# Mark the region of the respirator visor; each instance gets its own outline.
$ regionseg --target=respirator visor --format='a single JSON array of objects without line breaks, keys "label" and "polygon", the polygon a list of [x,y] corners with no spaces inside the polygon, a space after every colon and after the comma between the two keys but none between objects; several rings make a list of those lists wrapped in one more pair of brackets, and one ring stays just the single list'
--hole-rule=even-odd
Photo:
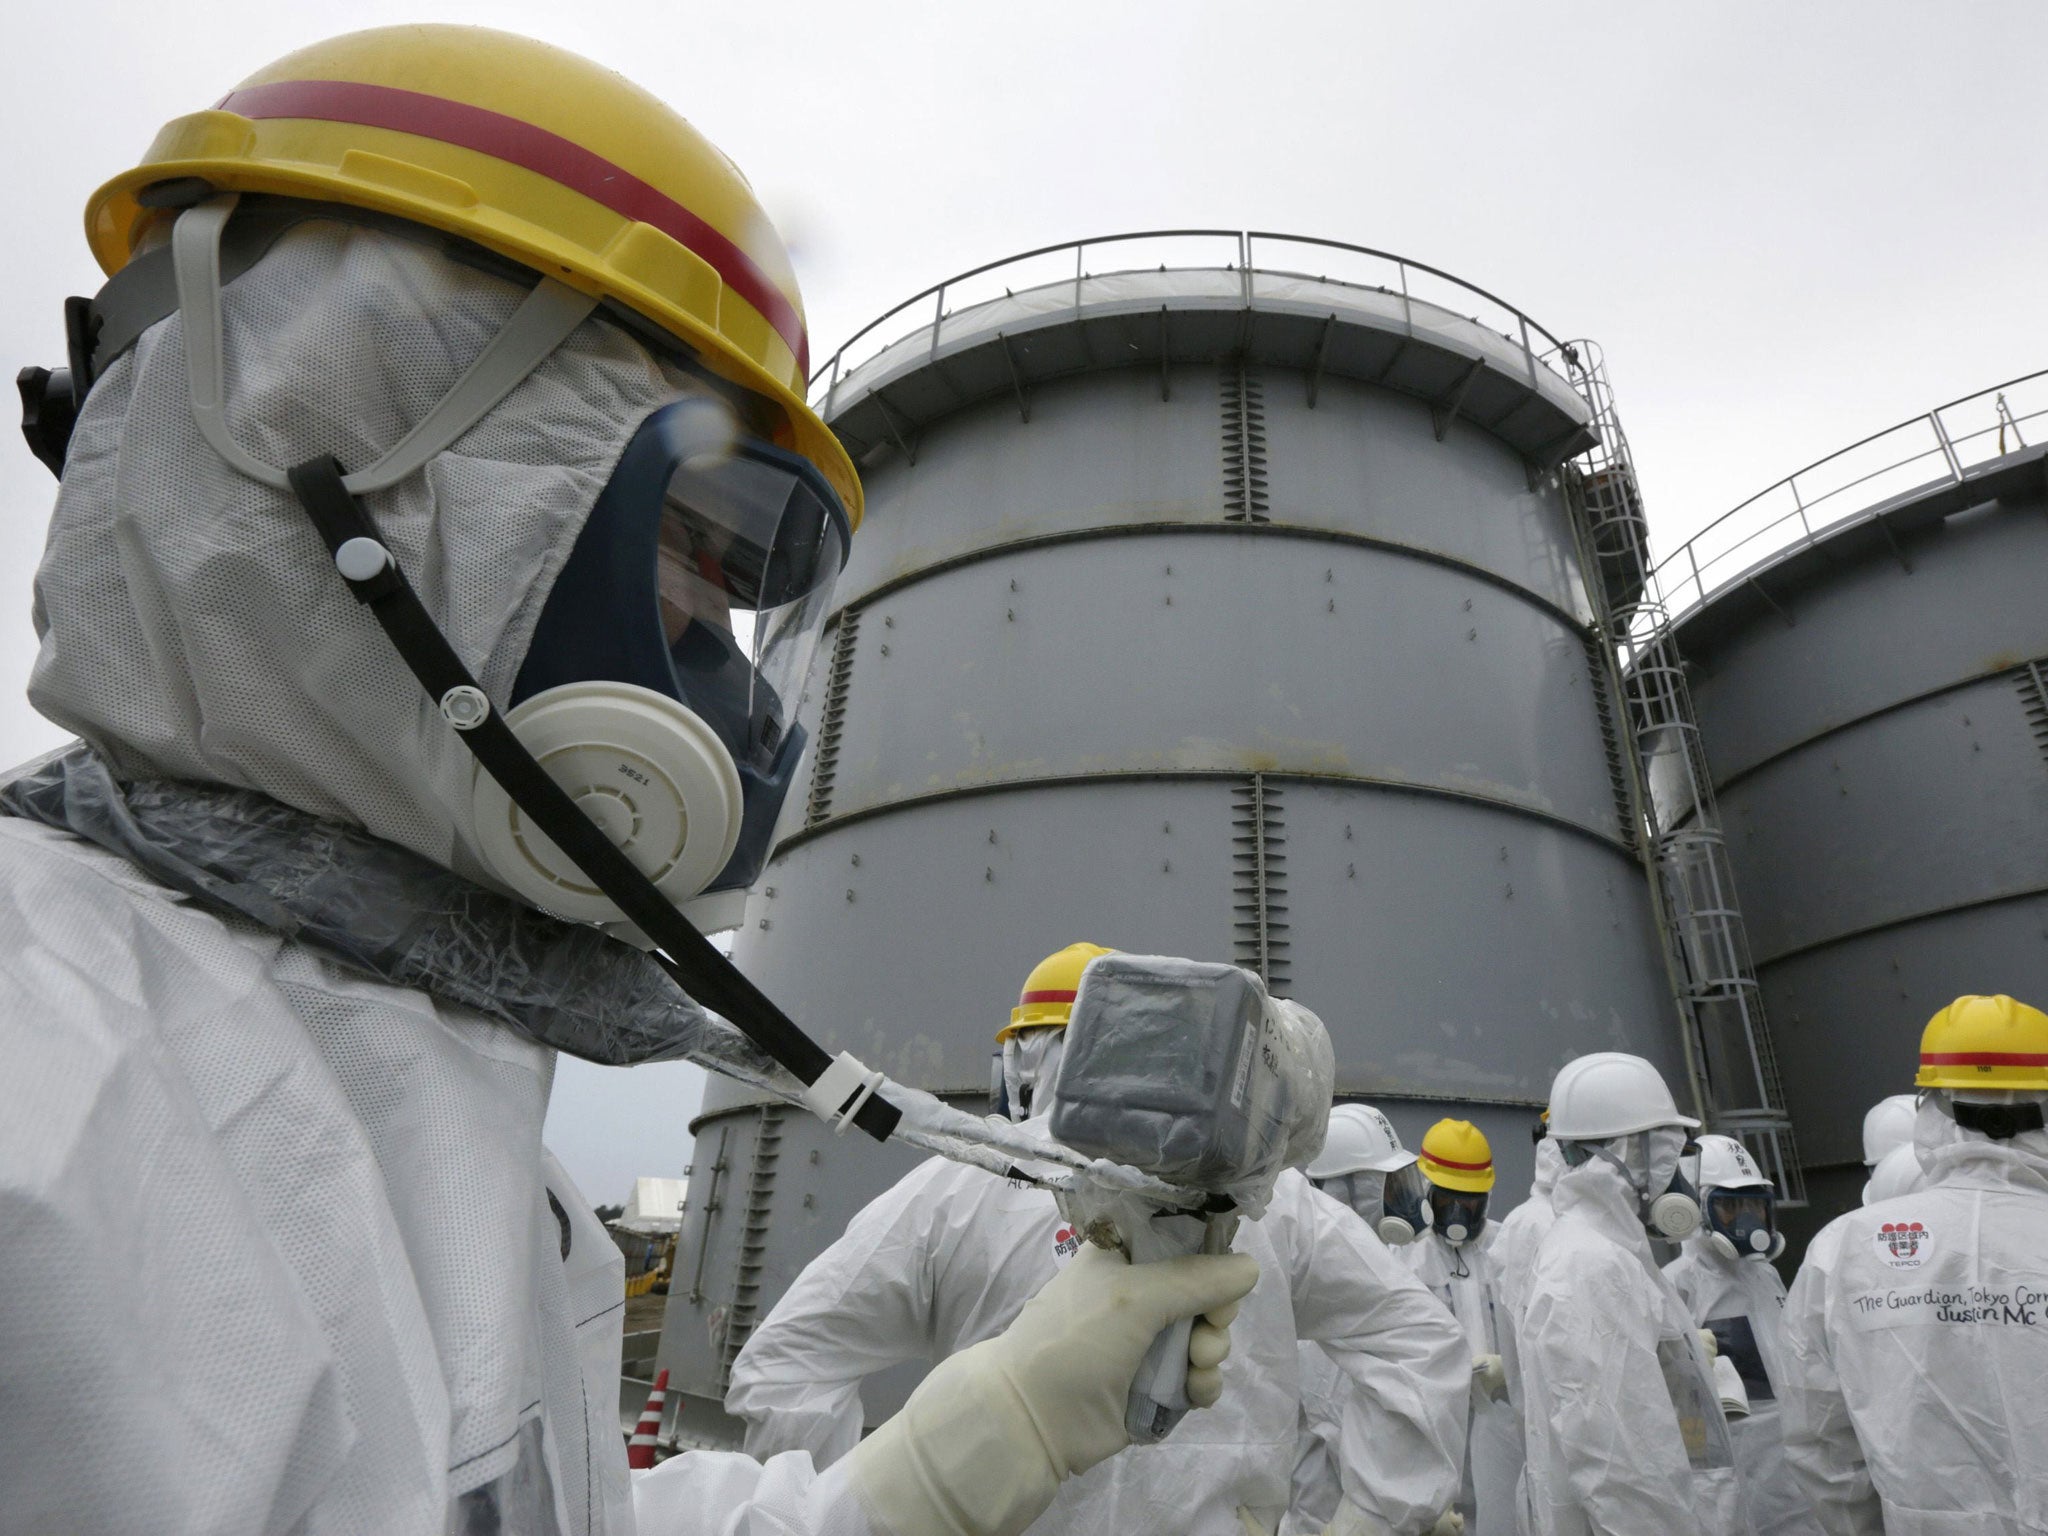
[{"label": "respirator visor", "polygon": [[808,461],[756,440],[742,439],[681,456],[668,473],[656,553],[656,583],[663,631],[687,704],[708,693],[745,722],[741,760],[771,761],[789,730],[845,555],[847,519],[821,474]]},{"label": "respirator visor", "polygon": [[1384,1213],[1379,1224],[1379,1234],[1390,1247],[1411,1241],[1432,1224],[1429,1186],[1416,1163],[1411,1163],[1386,1174],[1383,1192]]}]

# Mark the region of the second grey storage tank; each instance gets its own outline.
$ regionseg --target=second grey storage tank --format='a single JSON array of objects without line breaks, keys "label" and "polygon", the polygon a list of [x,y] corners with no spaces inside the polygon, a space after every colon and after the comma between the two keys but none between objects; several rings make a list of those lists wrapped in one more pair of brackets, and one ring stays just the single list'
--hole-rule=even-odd
[{"label": "second grey storage tank", "polygon": [[1801,471],[1736,511],[1660,567],[1692,607],[1677,627],[1746,914],[1818,1224],[1856,1202],[1862,1182],[1860,1119],[1879,1097],[1911,1090],[1919,1033],[1935,1011],[1963,992],[2005,992],[2048,1007],[2048,569],[2048,504],[2043,471],[2048,375],[2037,375],[1944,407]]}]

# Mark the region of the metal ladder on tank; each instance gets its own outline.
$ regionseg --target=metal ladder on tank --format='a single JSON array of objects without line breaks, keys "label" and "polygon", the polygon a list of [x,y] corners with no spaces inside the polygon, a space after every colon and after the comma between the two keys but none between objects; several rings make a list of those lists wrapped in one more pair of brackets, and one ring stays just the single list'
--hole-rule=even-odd
[{"label": "metal ladder on tank", "polygon": [[1804,1205],[1805,1190],[1779,1069],[1743,922],[1716,800],[1669,611],[1656,582],[1640,488],[1599,348],[1584,340],[1562,349],[1561,360],[1590,411],[1599,442],[1563,470],[1567,494],[1581,530],[1596,621],[1620,682],[1632,738],[1636,794],[1686,1036],[1688,1063],[1710,1128],[1741,1140],[1774,1182],[1784,1205]]}]

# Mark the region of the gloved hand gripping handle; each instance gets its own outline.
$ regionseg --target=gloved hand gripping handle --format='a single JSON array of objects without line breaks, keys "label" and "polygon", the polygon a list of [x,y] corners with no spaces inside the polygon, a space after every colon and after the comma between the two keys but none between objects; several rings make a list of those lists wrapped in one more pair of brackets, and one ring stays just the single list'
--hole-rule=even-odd
[{"label": "gloved hand gripping handle", "polygon": [[[345,486],[341,466],[328,455],[288,471],[290,489],[316,527],[356,599],[369,608],[399,654],[481,764],[520,808],[657,946],[656,957],[693,1000],[722,1014],[808,1088],[834,1068],[834,1060],[710,943],[578,807],[537,762],[476,683],[407,581],[363,505]],[[874,1094],[872,1078],[853,1081],[836,1111],[879,1141],[887,1141],[901,1118],[899,1109]]]},{"label": "gloved hand gripping handle", "polygon": [[[1194,1319],[1184,1318],[1157,1334],[1142,1361],[1127,1400],[1125,1426],[1134,1444],[1154,1444],[1170,1433],[1193,1406],[1187,1394],[1190,1343]],[[1188,1254],[1218,1255],[1229,1252],[1239,1222],[1235,1212],[1220,1215],[1162,1214],[1140,1225],[1128,1240],[1133,1264]]]}]

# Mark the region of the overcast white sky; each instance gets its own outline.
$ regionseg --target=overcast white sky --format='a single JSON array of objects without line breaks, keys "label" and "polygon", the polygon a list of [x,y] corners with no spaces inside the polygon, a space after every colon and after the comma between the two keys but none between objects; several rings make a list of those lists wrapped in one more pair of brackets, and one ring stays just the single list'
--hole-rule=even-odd
[{"label": "overcast white sky", "polygon": [[[1266,227],[1394,249],[1488,287],[1559,333],[1604,343],[1656,532],[1666,547],[1792,468],[1936,403],[2048,365],[2048,314],[2037,289],[2048,230],[2038,171],[2048,7],[2037,0],[1819,3],[1245,3],[831,4],[488,0],[73,2],[17,7],[0,67],[0,141],[10,145],[8,238],[0,246],[0,363],[62,362],[61,298],[98,284],[79,229],[85,194],[143,150],[162,121],[208,105],[256,67],[337,28],[426,19],[478,22],[539,35],[616,67],[677,106],[746,170],[795,248],[818,355],[895,301],[951,273],[1017,250],[1086,235],[1162,226]],[[633,1173],[679,1173],[699,1084],[693,1068],[608,1071],[563,1063],[550,1138],[593,1200],[623,1199]],[[0,455],[0,713],[0,758],[17,761],[62,739],[20,697],[34,649],[27,603],[54,485],[9,430]]]}]

